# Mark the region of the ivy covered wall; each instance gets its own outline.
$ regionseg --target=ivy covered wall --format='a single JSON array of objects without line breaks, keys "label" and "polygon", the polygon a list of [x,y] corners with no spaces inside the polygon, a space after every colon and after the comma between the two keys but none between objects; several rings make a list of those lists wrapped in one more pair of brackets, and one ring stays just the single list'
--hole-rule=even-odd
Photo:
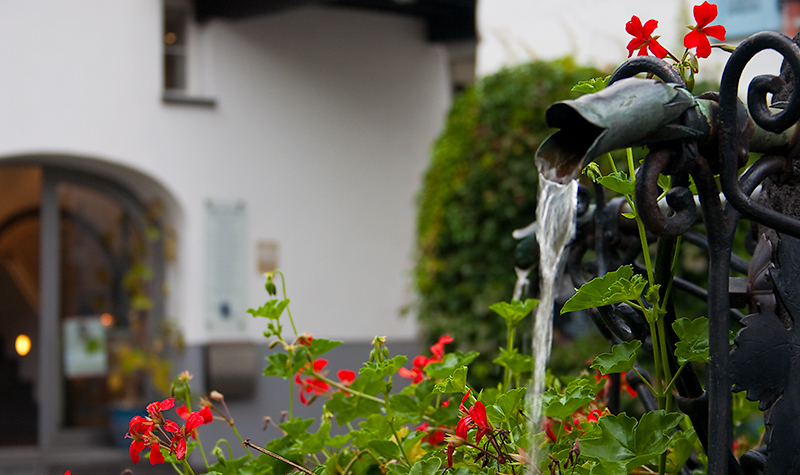
[{"label": "ivy covered wall", "polygon": [[535,219],[538,179],[533,156],[540,143],[550,132],[544,121],[545,109],[555,101],[578,97],[569,90],[579,81],[602,75],[598,70],[579,66],[569,59],[530,63],[507,69],[486,77],[455,99],[444,130],[433,146],[431,159],[418,200],[416,287],[418,294],[418,316],[427,339],[433,341],[441,334],[450,333],[459,349],[473,349],[481,352],[485,361],[472,365],[472,378],[493,378],[488,362],[497,355],[497,346],[505,346],[506,331],[502,319],[489,310],[489,305],[502,300],[510,300],[516,278],[511,259],[517,241],[510,236],[513,230],[527,225]]}]

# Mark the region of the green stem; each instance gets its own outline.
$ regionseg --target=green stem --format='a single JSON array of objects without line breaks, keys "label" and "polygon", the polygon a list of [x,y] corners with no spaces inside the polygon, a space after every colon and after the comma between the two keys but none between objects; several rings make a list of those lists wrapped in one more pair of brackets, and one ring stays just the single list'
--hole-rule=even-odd
[{"label": "green stem", "polygon": [[[230,424],[230,426],[241,444],[244,444],[244,440],[241,436],[238,430],[235,426],[234,424]],[[250,458],[254,458],[248,447],[245,445],[243,445],[245,448]]]},{"label": "green stem", "polygon": [[201,442],[199,434],[197,434],[196,438],[201,455],[207,470],[208,470],[209,466],[208,461],[205,454],[202,443]]},{"label": "green stem", "polygon": [[667,302],[671,292],[674,279],[677,270],[677,266],[679,257],[679,253],[682,240],[682,236],[678,236],[676,240],[675,247],[675,251],[673,255],[670,272],[670,278],[666,289],[664,295],[663,301]]},{"label": "green stem", "polygon": [[632,369],[634,373],[638,375],[639,377],[653,393],[654,395],[658,396],[658,393],[648,381],[639,371],[634,368]]},{"label": "green stem", "polygon": [[677,373],[673,376],[665,390],[668,394],[670,392],[673,386],[677,380],[680,374],[684,368],[687,364],[688,363],[683,363],[676,372]]},{"label": "green stem", "polygon": [[[667,349],[666,335],[664,318],[658,318],[657,324],[659,335],[659,344],[663,367],[664,375],[664,381],[671,381],[672,378]],[[671,397],[671,394],[665,389],[664,393],[665,399],[665,405],[664,409],[669,409]]]},{"label": "green stem", "polygon": [[664,395],[662,389],[661,372],[663,368],[661,360],[661,352],[658,346],[658,334],[655,322],[649,323],[651,336],[654,347],[653,351],[654,361],[655,379],[657,391],[655,394],[658,399],[659,409],[665,409]]},{"label": "green stem", "polygon": [[607,157],[612,170],[612,172],[617,172],[616,165],[612,156],[611,153],[607,153]]},{"label": "green stem", "polygon": [[406,465],[410,468],[411,466],[410,462],[405,452],[403,447],[402,442],[393,426],[394,419],[391,420],[393,421],[389,421],[389,426],[394,436],[396,442],[400,451],[402,457],[405,461]]},{"label": "green stem", "polygon": [[342,472],[342,475],[347,475],[350,468],[353,464],[362,454],[367,453],[368,453],[368,449],[361,449],[356,453],[344,468]]},{"label": "green stem", "polygon": [[[505,365],[504,372],[503,383],[504,387],[502,389],[503,393],[507,392],[510,388],[511,382],[511,372],[509,367]],[[507,348],[510,353],[514,343],[514,338],[515,328],[508,328],[507,343]]]},{"label": "green stem", "polygon": [[177,473],[181,475],[184,475],[184,472],[183,472],[179,469],[175,463],[170,463],[170,464]]},{"label": "green stem", "polygon": [[[224,442],[227,446],[229,450],[229,459],[232,460],[233,460],[232,448],[228,442],[224,439],[220,439],[220,442]],[[248,452],[249,454],[249,450],[248,448]]]},{"label": "green stem", "polygon": [[195,474],[188,462],[186,458],[184,456],[183,463],[185,468],[189,474],[194,475],[196,475]]},{"label": "green stem", "polygon": [[[281,276],[282,290],[284,299],[286,301],[287,297],[285,286],[285,278],[283,274],[280,270],[275,270],[274,273]],[[296,339],[298,335],[296,328],[289,306],[287,304],[286,310],[290,320],[293,330]]]},{"label": "green stem", "polygon": [[630,300],[626,300],[625,302],[633,308],[643,313],[644,313],[644,309],[645,310],[643,306],[635,302]]}]

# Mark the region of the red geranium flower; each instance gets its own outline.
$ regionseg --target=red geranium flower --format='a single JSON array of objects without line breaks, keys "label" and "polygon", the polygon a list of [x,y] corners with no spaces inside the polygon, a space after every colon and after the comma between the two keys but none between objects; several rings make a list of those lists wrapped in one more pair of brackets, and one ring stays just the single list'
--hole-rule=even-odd
[{"label": "red geranium flower", "polygon": [[170,432],[174,433],[170,447],[170,451],[175,454],[176,458],[180,460],[186,456],[187,446],[187,441],[189,437],[195,437],[195,430],[201,425],[205,423],[203,415],[199,412],[193,412],[188,415],[184,426],[180,427],[172,421],[167,421],[164,425],[164,429]]},{"label": "red geranium flower", "polygon": [[653,19],[649,20],[643,25],[638,17],[634,15],[626,24],[626,31],[634,37],[627,45],[629,53],[628,57],[632,56],[633,52],[638,49],[639,51],[638,56],[648,55],[648,47],[655,57],[662,58],[668,56],[668,51],[659,44],[657,40],[659,36],[653,37],[652,34],[658,25],[657,21]]},{"label": "red geranium flower", "polygon": [[455,340],[448,334],[446,334],[442,336],[441,335],[437,343],[430,347],[430,351],[432,352],[433,356],[432,360],[437,361],[441,361],[444,355],[444,345],[452,342]]},{"label": "red geranium flower", "polygon": [[425,378],[424,369],[427,365],[436,362],[441,362],[444,356],[444,345],[454,341],[452,337],[447,333],[439,338],[436,344],[430,347],[430,351],[434,355],[430,358],[420,355],[414,358],[412,362],[412,369],[410,370],[401,367],[398,371],[398,373],[401,377],[405,377],[411,379],[413,384],[416,384],[420,382]]},{"label": "red geranium flower", "polygon": [[343,385],[348,386],[356,379],[356,373],[351,370],[340,370],[337,374],[337,376]]},{"label": "red geranium flower", "polygon": [[[209,406],[205,406],[198,412],[203,418],[203,424],[207,424],[213,421],[213,414]],[[191,413],[187,407],[184,405],[175,410],[182,419],[187,420]]]},{"label": "red geranium flower", "polygon": [[696,26],[687,27],[691,30],[684,38],[684,45],[687,49],[696,47],[696,56],[699,58],[705,58],[709,56],[711,52],[711,47],[707,36],[711,36],[721,41],[725,40],[726,31],[724,27],[720,25],[707,26],[717,17],[718,11],[717,6],[706,1],[704,3],[693,8],[694,17],[697,23]]},{"label": "red geranium flower", "polygon": [[164,419],[161,412],[172,408],[175,404],[174,398],[169,398],[160,402],[156,401],[151,403],[146,406],[147,411],[150,417],[153,421],[158,424],[163,424]]},{"label": "red geranium flower", "polygon": [[[307,399],[305,395],[313,392],[315,396],[321,395],[329,390],[330,386],[326,382],[314,377],[308,377],[302,378],[300,374],[304,371],[305,367],[304,367],[295,375],[295,381],[300,387],[299,396],[302,403],[309,406],[314,399]],[[327,360],[320,358],[313,362],[313,372],[321,372],[327,363]]]},{"label": "red geranium flower", "polygon": [[463,415],[459,420],[455,429],[455,435],[467,441],[467,433],[471,427],[477,427],[476,440],[476,444],[480,443],[483,436],[492,432],[494,428],[488,420],[485,405],[480,401],[476,401],[469,409],[465,408],[464,403],[471,393],[469,389],[463,398],[459,408]]},{"label": "red geranium flower", "polygon": [[153,428],[155,424],[151,419],[136,415],[132,418],[129,424],[129,430],[126,437],[131,438],[132,440],[129,450],[130,457],[133,463],[138,463],[140,459],[139,453],[143,451],[147,443],[151,438]]},{"label": "red geranium flower", "polygon": [[428,423],[426,422],[417,427],[417,431],[427,432],[427,435],[421,441],[426,442],[433,446],[440,445],[444,441],[445,437],[445,431],[444,433],[445,426],[438,426],[440,427],[428,430]]}]

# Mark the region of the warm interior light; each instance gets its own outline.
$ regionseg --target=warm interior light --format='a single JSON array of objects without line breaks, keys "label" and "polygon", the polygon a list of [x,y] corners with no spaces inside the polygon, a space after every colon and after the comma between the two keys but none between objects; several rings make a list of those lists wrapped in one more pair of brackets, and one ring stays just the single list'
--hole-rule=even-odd
[{"label": "warm interior light", "polygon": [[31,341],[29,337],[25,334],[21,334],[17,336],[15,343],[15,348],[17,352],[20,356],[24,356],[30,352],[31,346]]},{"label": "warm interior light", "polygon": [[103,313],[101,316],[101,324],[107,327],[112,325],[114,321],[114,317],[111,314],[107,313]]}]

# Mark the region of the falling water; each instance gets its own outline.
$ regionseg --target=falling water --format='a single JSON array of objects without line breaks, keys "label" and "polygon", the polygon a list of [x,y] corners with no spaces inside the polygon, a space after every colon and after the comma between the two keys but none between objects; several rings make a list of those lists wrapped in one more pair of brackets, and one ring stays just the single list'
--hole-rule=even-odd
[{"label": "falling water", "polygon": [[[533,332],[532,353],[535,359],[532,385],[528,390],[527,399],[531,414],[529,432],[533,434],[539,431],[539,422],[542,415],[542,396],[544,388],[546,364],[550,354],[552,342],[554,288],[555,280],[560,272],[563,251],[574,235],[578,184],[576,180],[571,180],[565,185],[546,179],[540,173],[539,184],[539,198],[537,208],[537,220],[536,237],[539,245],[540,255],[539,273],[540,277],[540,302],[536,310]],[[530,455],[536,454],[535,447],[531,447]]]},{"label": "falling water", "polygon": [[522,296],[527,294],[527,290],[529,286],[530,282],[528,276],[533,268],[526,269],[522,269],[515,266],[515,271],[517,276],[517,280],[513,291],[512,300],[521,300]]}]

